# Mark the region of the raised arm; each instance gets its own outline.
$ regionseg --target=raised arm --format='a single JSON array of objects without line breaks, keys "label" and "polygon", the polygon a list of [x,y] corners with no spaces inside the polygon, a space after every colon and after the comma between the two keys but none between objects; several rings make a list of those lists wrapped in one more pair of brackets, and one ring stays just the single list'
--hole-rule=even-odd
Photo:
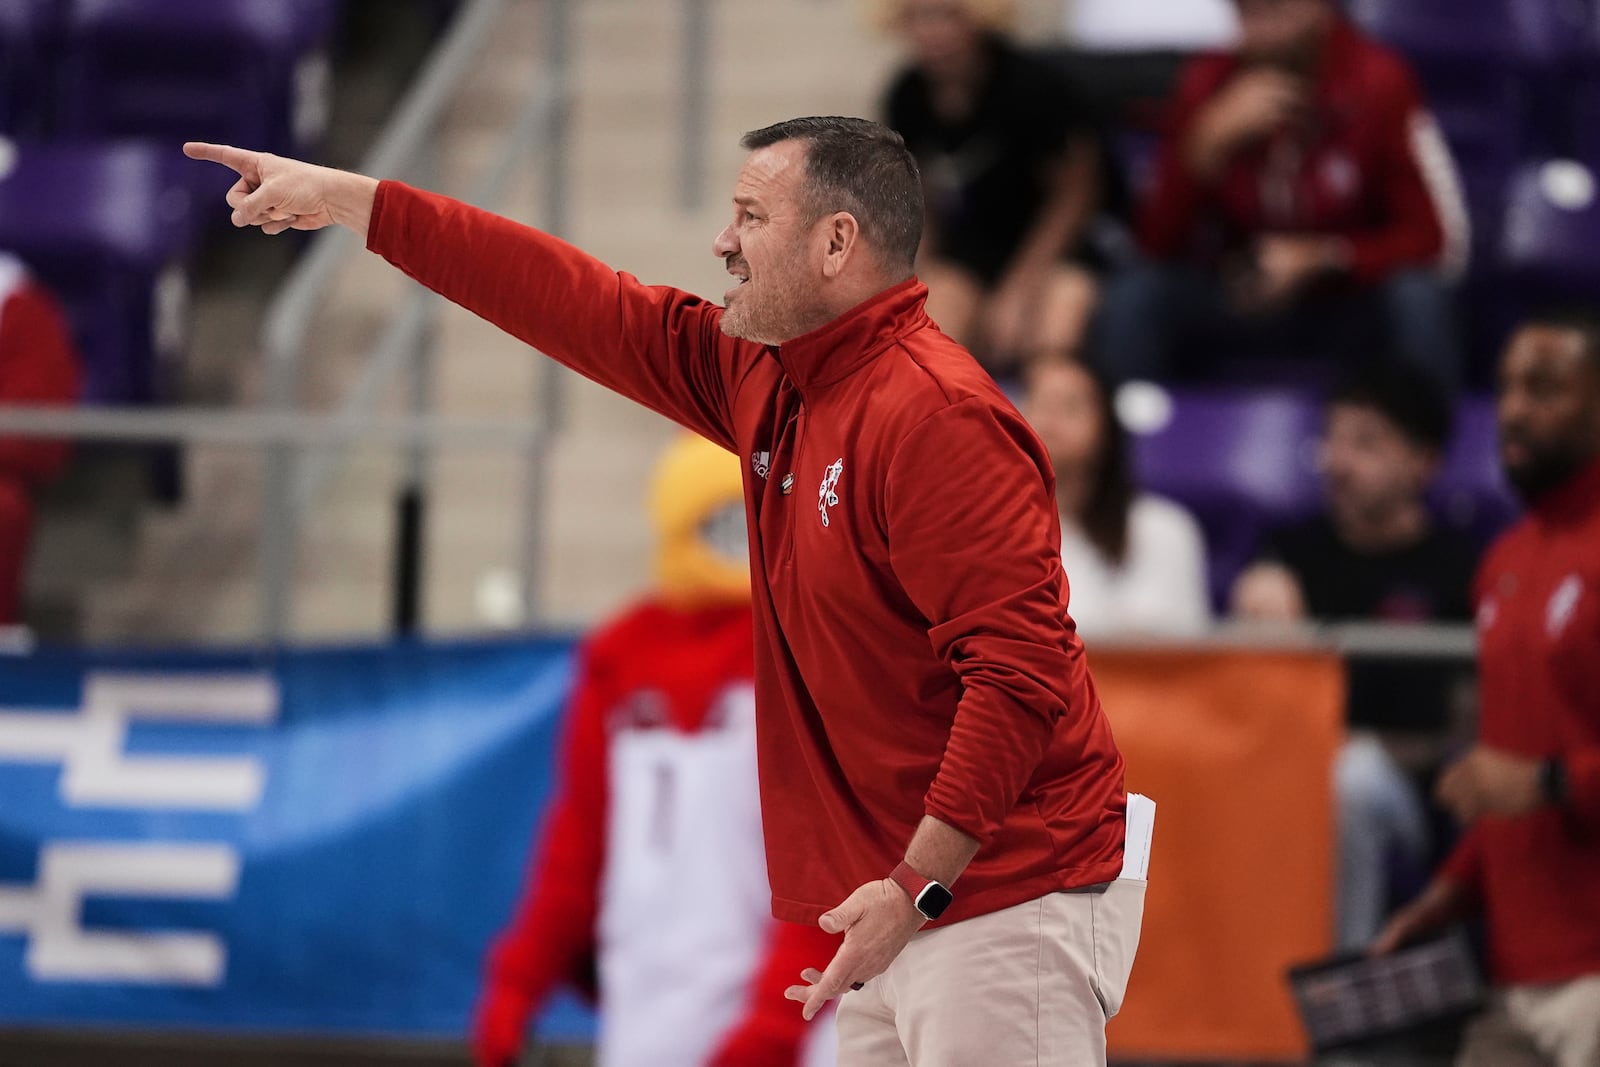
[{"label": "raised arm", "polygon": [[258,226],[273,236],[291,229],[309,231],[339,224],[366,238],[379,181],[361,175],[225,145],[189,141],[183,148],[188,157],[218,163],[235,171],[240,177],[226,195],[235,227]]},{"label": "raised arm", "polygon": [[236,226],[260,226],[267,234],[340,225],[364,236],[368,247],[418,281],[580,373],[729,448],[736,449],[732,425],[733,398],[745,374],[765,356],[764,348],[728,338],[720,331],[720,307],[672,288],[647,286],[550,235],[456,201],[398,184],[228,146],[190,143],[185,153],[231,167],[240,177],[227,196]]}]

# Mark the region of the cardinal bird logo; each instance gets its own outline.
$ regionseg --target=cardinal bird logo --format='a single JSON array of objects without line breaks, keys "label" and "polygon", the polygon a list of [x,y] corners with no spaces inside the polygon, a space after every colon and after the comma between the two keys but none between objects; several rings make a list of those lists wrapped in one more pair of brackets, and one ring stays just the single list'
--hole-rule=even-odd
[{"label": "cardinal bird logo", "polygon": [[840,504],[836,489],[843,472],[843,461],[841,457],[827,468],[819,490],[819,510],[822,524],[825,528],[830,526],[829,508]]}]

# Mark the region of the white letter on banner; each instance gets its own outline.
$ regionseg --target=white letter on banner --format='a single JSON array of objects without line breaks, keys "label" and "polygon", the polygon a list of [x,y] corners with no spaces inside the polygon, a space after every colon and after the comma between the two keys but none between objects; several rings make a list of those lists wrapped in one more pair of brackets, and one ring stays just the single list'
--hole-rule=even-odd
[{"label": "white letter on banner", "polygon": [[33,888],[0,886],[0,933],[31,934],[25,965],[31,978],[41,981],[108,981],[213,987],[223,980],[227,951],[218,936],[200,933],[85,932],[81,922],[83,899],[90,896],[145,897],[224,900],[236,893],[241,863],[233,849],[220,845],[111,843],[56,843],[41,849],[38,884]]},{"label": "white letter on banner", "polygon": [[78,715],[22,711],[0,713],[0,760],[62,763],[61,797],[69,807],[160,808],[246,811],[259,805],[266,774],[259,760],[250,757],[128,756],[123,751],[130,720],[185,722],[206,725],[267,725],[278,716],[278,690],[272,677],[259,674],[130,675],[90,673],[84,683],[84,706]]}]

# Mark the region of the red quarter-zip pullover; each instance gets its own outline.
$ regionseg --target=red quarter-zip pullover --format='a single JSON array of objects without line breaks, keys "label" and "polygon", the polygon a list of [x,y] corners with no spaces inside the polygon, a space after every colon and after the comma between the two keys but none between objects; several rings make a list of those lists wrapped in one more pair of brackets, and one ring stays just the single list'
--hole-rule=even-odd
[{"label": "red quarter-zip pullover", "polygon": [[719,330],[722,308],[680,290],[645,286],[553,237],[439,196],[387,181],[377,190],[368,246],[421,282],[603,385],[646,405],[743,456],[755,610],[758,759],[774,915],[812,923],[863,883],[885,877],[900,859],[925,812],[979,839],[981,847],[942,922],[959,921],[1059,890],[1110,881],[1121,872],[1125,801],[1123,768],[1068,611],[1052,473],[1040,441],[967,352],[936,328],[924,313],[926,287],[910,279],[780,349],[734,340]]},{"label": "red quarter-zip pullover", "polygon": [[1497,982],[1507,984],[1555,982],[1600,973],[1600,462],[1542,500],[1490,550],[1476,582],[1477,622],[1480,637],[1481,743],[1534,760],[1555,756],[1564,761],[1570,781],[1570,804],[1563,809],[1548,807],[1518,818],[1485,818],[1476,823],[1446,864],[1443,874],[1476,894],[1486,910],[1491,969]]}]

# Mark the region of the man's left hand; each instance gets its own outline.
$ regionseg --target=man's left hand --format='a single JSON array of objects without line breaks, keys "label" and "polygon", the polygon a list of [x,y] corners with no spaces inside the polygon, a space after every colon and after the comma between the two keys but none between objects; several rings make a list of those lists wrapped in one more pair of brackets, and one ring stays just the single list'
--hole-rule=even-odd
[{"label": "man's left hand", "polygon": [[1534,811],[1545,802],[1540,780],[1541,761],[1513,755],[1487,746],[1478,746],[1441,777],[1436,792],[1439,801],[1465,824],[1485,815],[1516,816]]},{"label": "man's left hand", "polygon": [[826,933],[845,933],[844,941],[824,973],[808,967],[802,974],[803,984],[788,987],[785,998],[803,1003],[803,1017],[809,1022],[826,1002],[883,973],[927,920],[918,912],[905,891],[889,878],[864,884],[840,905],[820,918],[819,924]]}]

